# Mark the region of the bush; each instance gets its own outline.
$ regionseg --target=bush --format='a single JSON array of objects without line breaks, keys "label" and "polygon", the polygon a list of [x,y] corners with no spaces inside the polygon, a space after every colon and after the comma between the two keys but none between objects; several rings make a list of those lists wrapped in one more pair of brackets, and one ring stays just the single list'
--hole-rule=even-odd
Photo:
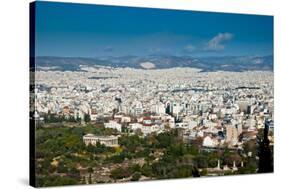
[{"label": "bush", "polygon": [[143,165],[140,171],[141,171],[141,174],[147,177],[151,177],[152,175],[152,167],[148,164],[147,163]]},{"label": "bush", "polygon": [[139,172],[135,172],[132,176],[131,181],[138,181],[140,179],[141,175],[141,173]]},{"label": "bush", "polygon": [[122,179],[130,176],[131,175],[130,171],[127,170],[121,167],[117,168],[111,171],[110,176],[112,178],[115,180]]}]

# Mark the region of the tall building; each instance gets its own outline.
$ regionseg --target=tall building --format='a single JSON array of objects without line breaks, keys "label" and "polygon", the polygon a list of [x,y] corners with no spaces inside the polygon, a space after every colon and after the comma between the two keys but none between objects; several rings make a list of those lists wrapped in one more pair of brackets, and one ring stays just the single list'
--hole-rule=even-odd
[{"label": "tall building", "polygon": [[238,142],[238,130],[235,126],[231,125],[226,125],[226,143],[227,143],[231,146],[236,145]]}]

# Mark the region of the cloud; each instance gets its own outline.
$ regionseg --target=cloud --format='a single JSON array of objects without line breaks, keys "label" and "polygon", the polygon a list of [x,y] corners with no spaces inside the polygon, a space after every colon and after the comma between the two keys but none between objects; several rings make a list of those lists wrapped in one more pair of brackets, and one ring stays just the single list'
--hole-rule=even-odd
[{"label": "cloud", "polygon": [[185,47],[184,45],[184,50],[188,52],[192,52],[197,48],[195,46],[191,45],[186,45]]},{"label": "cloud", "polygon": [[229,41],[233,38],[233,34],[229,33],[220,33],[218,34],[210,40],[207,43],[204,49],[204,50],[211,51],[217,51],[225,49],[225,43]]}]

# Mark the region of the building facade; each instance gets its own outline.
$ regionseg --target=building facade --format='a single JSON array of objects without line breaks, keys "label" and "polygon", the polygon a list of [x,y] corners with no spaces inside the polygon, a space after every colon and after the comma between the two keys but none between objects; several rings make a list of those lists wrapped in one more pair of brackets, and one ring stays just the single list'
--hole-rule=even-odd
[{"label": "building facade", "polygon": [[106,146],[111,147],[115,147],[119,146],[118,143],[118,136],[97,136],[92,134],[88,134],[83,136],[83,142],[88,146],[90,144],[94,146],[98,143],[96,142],[100,142],[100,144],[104,144]]}]

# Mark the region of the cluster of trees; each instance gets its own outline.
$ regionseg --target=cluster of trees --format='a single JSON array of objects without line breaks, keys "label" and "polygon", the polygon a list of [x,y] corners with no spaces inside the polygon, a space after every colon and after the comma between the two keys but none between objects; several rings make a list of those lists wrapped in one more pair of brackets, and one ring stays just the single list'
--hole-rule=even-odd
[{"label": "cluster of trees", "polygon": [[63,115],[60,115],[49,113],[45,115],[44,116],[44,122],[47,123],[53,123],[68,122],[74,122],[78,123],[81,122],[81,118],[77,116],[77,117],[71,115],[67,116]]},{"label": "cluster of trees", "polygon": [[[77,123],[81,123],[82,119],[78,116],[71,115],[67,115],[67,116],[63,114],[61,115],[53,114],[49,112],[50,113],[46,114],[43,116],[45,124],[46,123],[59,123],[64,122]],[[90,114],[84,114],[84,121],[87,123],[91,122]]]},{"label": "cluster of trees", "polygon": [[[97,125],[94,127],[91,125],[83,127],[72,127],[74,128],[67,127],[37,128],[36,133],[36,178],[37,186],[49,186],[62,185],[75,184],[80,182],[80,173],[77,168],[79,164],[84,167],[95,167],[102,159],[97,155],[107,153],[116,153],[114,148],[107,147],[99,143],[95,146],[87,146],[83,143],[82,136],[88,133],[91,133],[99,135],[108,135],[115,134],[117,131],[113,129],[104,128],[102,125]],[[57,161],[57,166],[52,162]],[[65,176],[59,176],[60,174]]]},{"label": "cluster of trees", "polygon": [[266,122],[265,126],[262,132],[260,130],[260,133],[258,137],[258,155],[259,159],[258,170],[259,173],[272,173],[273,171],[274,164],[273,157],[273,146],[270,146],[270,142],[268,138],[269,132],[269,124],[270,123]]},{"label": "cluster of trees", "polygon": [[[82,136],[88,133],[92,133],[98,135],[114,135],[119,134],[117,130],[105,128],[102,124],[95,124],[95,126],[89,125],[82,127],[75,127],[71,128],[67,127],[37,128],[36,133],[36,169],[38,186],[46,186],[63,185],[80,183],[80,173],[77,166],[87,167],[94,170],[97,165],[116,164],[122,165],[125,160],[144,158],[145,162],[142,166],[135,164],[127,168],[120,166],[110,172],[110,177],[114,180],[125,178],[129,178],[133,181],[137,181],[143,176],[160,179],[190,177],[199,177],[207,174],[206,168],[217,167],[217,160],[220,159],[222,165],[227,165],[232,166],[234,160],[239,168],[238,173],[245,174],[257,172],[258,164],[256,157],[258,154],[256,141],[250,141],[244,144],[244,152],[236,151],[230,151],[226,149],[211,151],[202,150],[200,144],[187,144],[183,142],[177,130],[161,133],[157,135],[153,134],[143,137],[136,135],[129,135],[123,134],[119,139],[120,147],[116,148],[107,147],[99,143],[95,146],[87,146],[83,143]],[[252,152],[252,156],[247,156],[248,152]],[[243,160],[244,166],[240,168],[240,165]]]},{"label": "cluster of trees", "polygon": [[[227,165],[232,168],[234,160],[237,166],[239,166],[238,172],[233,173],[231,172],[225,174],[241,174],[256,173],[257,167],[257,161],[255,155],[249,157],[245,156],[245,152],[237,151],[231,151],[226,148],[225,149],[210,151],[202,150],[200,145],[189,145],[184,143],[178,136],[177,130],[172,130],[174,131],[162,133],[158,135],[150,135],[144,138],[139,137],[138,135],[128,136],[122,136],[119,141],[123,150],[121,154],[119,154],[110,158],[115,163],[121,163],[126,159],[145,157],[146,162],[137,173],[149,177],[160,179],[170,178],[195,177],[203,176],[207,174],[206,168],[213,168],[217,166],[218,159],[220,160],[222,165]],[[122,178],[132,176],[135,172],[123,174],[122,172],[122,168],[118,168],[115,172],[113,172],[114,178]],[[255,152],[256,145],[251,143],[251,140],[248,144],[246,142],[247,150]],[[157,157],[157,152],[163,152],[163,156]],[[244,166],[241,168],[242,160]],[[156,162],[155,159],[159,159]],[[199,169],[204,171],[199,171]]]},{"label": "cluster of trees", "polygon": [[111,173],[110,177],[114,179],[115,180],[131,177],[131,181],[137,181],[141,178],[142,172],[141,174],[142,169],[138,164],[134,164],[126,168],[122,167],[118,167],[112,170]]},{"label": "cluster of trees", "polygon": [[51,186],[59,186],[74,185],[80,183],[77,180],[67,176],[43,176],[45,177],[40,176],[36,178],[36,186],[44,187]]}]

